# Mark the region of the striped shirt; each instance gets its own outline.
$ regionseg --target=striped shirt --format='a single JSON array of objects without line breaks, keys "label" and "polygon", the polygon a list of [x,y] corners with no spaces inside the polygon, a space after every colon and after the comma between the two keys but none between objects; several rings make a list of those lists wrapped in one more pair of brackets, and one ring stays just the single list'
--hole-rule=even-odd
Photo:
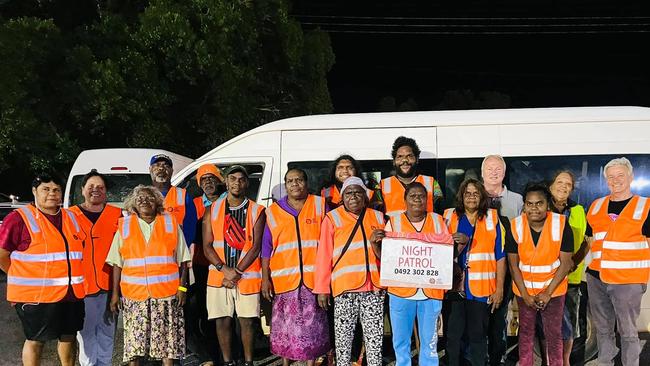
[{"label": "striped shirt", "polygon": [[[247,198],[238,206],[234,207],[229,207],[226,202],[227,209],[229,210],[230,214],[240,225],[245,232],[246,228],[246,222],[247,212],[249,201]],[[234,248],[229,245],[225,245],[225,257],[226,263],[225,263],[228,267],[235,268],[240,259],[241,251]]]}]

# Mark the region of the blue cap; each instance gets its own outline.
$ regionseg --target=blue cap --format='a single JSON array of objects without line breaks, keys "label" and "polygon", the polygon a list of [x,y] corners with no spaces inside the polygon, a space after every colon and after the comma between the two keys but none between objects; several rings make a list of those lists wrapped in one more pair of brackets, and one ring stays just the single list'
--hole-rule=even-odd
[{"label": "blue cap", "polygon": [[157,154],[153,156],[152,156],[150,160],[150,166],[156,163],[156,162],[163,161],[167,162],[171,167],[173,167],[173,163],[170,157],[164,154]]}]

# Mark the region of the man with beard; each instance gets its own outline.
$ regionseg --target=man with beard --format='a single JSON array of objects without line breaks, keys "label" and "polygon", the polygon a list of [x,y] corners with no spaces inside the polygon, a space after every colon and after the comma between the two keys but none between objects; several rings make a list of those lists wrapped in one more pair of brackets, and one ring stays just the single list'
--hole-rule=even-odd
[{"label": "man with beard", "polygon": [[420,154],[420,150],[414,139],[400,136],[395,141],[392,147],[392,153],[393,163],[395,170],[395,175],[381,180],[380,187],[384,202],[385,212],[388,216],[398,215],[407,209],[404,199],[405,186],[413,182],[419,182],[427,189],[427,212],[433,212],[434,208],[434,200],[442,198],[442,191],[438,183],[433,177],[419,174],[417,174],[418,165]]},{"label": "man with beard", "polygon": [[152,157],[150,161],[150,173],[152,181],[152,185],[158,189],[164,197],[164,207],[166,211],[174,216],[177,222],[181,224],[187,245],[194,243],[197,220],[197,215],[192,196],[188,195],[185,189],[171,186],[171,179],[173,172],[173,163],[169,156],[162,154],[157,154]]}]

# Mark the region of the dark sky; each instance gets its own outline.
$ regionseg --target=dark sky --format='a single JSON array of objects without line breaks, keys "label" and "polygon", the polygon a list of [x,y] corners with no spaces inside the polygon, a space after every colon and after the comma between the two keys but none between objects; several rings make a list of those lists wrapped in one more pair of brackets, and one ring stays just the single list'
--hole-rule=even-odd
[{"label": "dark sky", "polygon": [[[650,15],[645,4],[631,2],[624,8],[598,1],[583,1],[571,8],[554,5],[523,8],[518,3],[505,1],[496,10],[478,2],[461,3],[454,8],[446,8],[435,2],[402,1],[403,6],[388,2],[376,1],[374,6],[362,6],[364,1],[351,8],[342,2],[312,0],[308,2],[296,2],[293,12],[307,30],[316,26],[329,31],[337,61],[329,76],[329,85],[336,112],[375,112],[382,97],[391,96],[401,103],[412,97],[418,110],[477,107],[531,107],[617,105],[635,105],[650,106],[650,51]],[[474,97],[467,100],[449,100],[449,91],[458,91]],[[485,91],[497,99],[485,101]]]}]

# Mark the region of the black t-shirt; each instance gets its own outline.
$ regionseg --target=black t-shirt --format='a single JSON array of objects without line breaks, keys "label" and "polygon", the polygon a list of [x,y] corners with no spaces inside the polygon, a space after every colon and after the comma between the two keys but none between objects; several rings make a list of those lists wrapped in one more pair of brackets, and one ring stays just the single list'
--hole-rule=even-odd
[{"label": "black t-shirt", "polygon": [[[615,215],[619,215],[626,206],[632,198],[631,196],[630,198],[622,201],[609,201],[608,208],[608,214]],[[650,216],[649,214],[642,226],[642,234],[647,237],[650,237]],[[599,272],[590,268],[586,268],[586,272],[592,275],[597,278],[599,278]],[[589,237],[593,236],[593,229],[588,222],[585,235]]]},{"label": "black t-shirt", "polygon": [[[566,223],[562,234],[562,240],[560,250],[562,252],[566,252],[573,253],[574,246],[573,239],[573,234],[568,223]],[[505,250],[507,254],[508,253],[518,254],[518,244],[511,233],[507,233],[506,238]],[[531,228],[530,230],[534,245],[536,246],[539,240],[541,232],[537,232]]]},{"label": "black t-shirt", "polygon": [[94,224],[97,222],[103,211],[97,212],[92,212],[85,209],[80,205],[78,205],[78,207],[81,211],[88,219],[90,221]]},{"label": "black t-shirt", "polygon": [[[608,214],[619,215],[632,198],[632,197],[628,199],[621,201],[609,201],[608,208]],[[650,216],[649,214],[643,225],[642,230],[642,234],[647,237],[650,237]],[[587,222],[587,226],[585,235],[590,237],[593,236],[593,231],[591,226]]]}]

